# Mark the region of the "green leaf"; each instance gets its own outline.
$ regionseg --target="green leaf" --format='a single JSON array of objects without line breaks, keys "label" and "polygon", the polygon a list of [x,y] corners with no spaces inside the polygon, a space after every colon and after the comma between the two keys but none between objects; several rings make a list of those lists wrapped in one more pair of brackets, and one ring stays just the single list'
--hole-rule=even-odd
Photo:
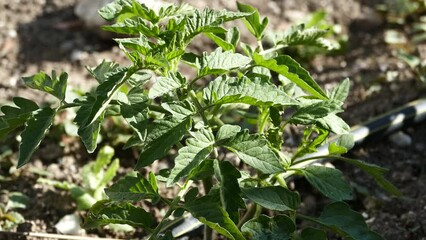
[{"label": "green leaf", "polygon": [[347,97],[349,93],[350,82],[348,78],[346,78],[332,90],[332,91],[329,98],[332,100],[339,102],[342,104],[343,104]]},{"label": "green leaf", "polygon": [[249,15],[248,13],[236,12],[232,12],[225,10],[219,11],[215,11],[211,9],[206,8],[202,11],[195,9],[192,15],[188,15],[186,19],[185,29],[184,31],[187,36],[188,41],[200,33],[223,33],[227,30],[225,30],[219,26],[225,22],[226,22],[242,18]]},{"label": "green leaf", "polygon": [[142,208],[133,206],[132,204],[124,202],[116,202],[105,200],[101,200],[103,201],[99,201],[92,206],[84,220],[83,227],[86,228],[95,228],[109,224],[127,224],[136,227],[140,227],[150,229],[153,222],[152,216],[148,213]]},{"label": "green leaf", "polygon": [[402,196],[402,194],[397,187],[396,187],[385,178],[384,175],[388,170],[388,169],[377,166],[377,165],[358,160],[345,158],[338,159],[353,165],[361,169],[370,175],[374,178],[378,185],[391,194],[395,196],[400,197]]},{"label": "green leaf", "polygon": [[51,77],[45,73],[41,72],[32,76],[28,77],[24,77],[22,78],[24,82],[28,87],[42,91],[50,94],[62,101],[65,99],[65,95],[66,91],[68,74],[64,72],[61,73],[58,80],[55,71],[52,71],[52,75]]},{"label": "green leaf", "polygon": [[146,141],[139,158],[135,168],[136,170],[149,165],[156,160],[166,155],[169,149],[181,139],[191,126],[191,118],[188,117],[183,119],[173,118],[167,118],[158,120],[153,122],[148,128],[148,132]]},{"label": "green leaf", "polygon": [[136,177],[132,176],[126,176],[115,183],[110,187],[105,189],[105,193],[111,200],[116,201],[130,201],[137,202],[143,199],[154,199],[160,196],[154,188],[149,181],[139,174]]},{"label": "green leaf", "polygon": [[245,204],[241,196],[241,191],[239,185],[238,180],[241,176],[240,172],[229,162],[225,161],[220,161],[215,160],[214,164],[215,174],[220,183],[219,188],[221,205],[226,211],[233,222],[237,224],[239,220],[239,209],[245,209]]},{"label": "green leaf", "polygon": [[196,132],[190,132],[190,135],[193,137],[186,140],[186,146],[178,150],[178,155],[175,159],[175,165],[172,170],[169,176],[169,180],[167,184],[170,185],[178,181],[182,178],[186,176],[205,159],[207,158],[213,149],[213,147],[215,140],[211,129],[205,129],[203,128]]},{"label": "green leaf", "polygon": [[122,14],[127,11],[128,12],[132,12],[132,0],[116,0],[110,3],[109,3],[103,7],[98,11],[101,17],[108,21],[112,21],[113,20],[121,14]]},{"label": "green leaf", "polygon": [[330,133],[326,130],[320,128],[310,127],[309,127],[304,130],[302,142],[294,155],[293,154],[293,159],[296,159],[301,157],[307,154],[317,152],[317,148],[326,140]]},{"label": "green leaf", "polygon": [[25,128],[21,135],[22,140],[19,147],[19,158],[17,166],[19,168],[26,164],[30,159],[32,155],[38,147],[48,130],[52,124],[56,111],[48,107],[46,107],[33,112],[32,116],[27,120],[25,124]]},{"label": "green leaf", "polygon": [[274,41],[276,45],[294,46],[298,45],[313,46],[328,49],[326,50],[331,50],[332,46],[327,40],[323,38],[329,31],[321,29],[313,28],[305,28],[305,24],[300,24],[292,27],[288,31],[283,34],[278,34],[274,37]]},{"label": "green leaf", "polygon": [[292,239],[292,234],[296,228],[294,222],[288,217],[284,215],[278,215],[274,217],[269,217],[261,214],[258,218],[250,220],[242,226],[241,230],[248,239],[259,240],[288,240]]},{"label": "green leaf", "polygon": [[104,118],[104,112],[112,99],[120,88],[134,72],[134,69],[117,68],[115,72],[110,73],[106,75],[107,79],[98,86],[94,94],[86,96],[82,101],[77,101],[80,105],[80,107],[76,114],[74,121],[79,127],[78,133],[89,152],[93,152],[96,148],[98,136],[103,118]]},{"label": "green leaf", "polygon": [[161,106],[175,117],[181,119],[185,118],[196,113],[196,108],[190,101],[186,100],[183,101],[175,102],[162,103]]},{"label": "green leaf", "polygon": [[97,157],[93,165],[92,170],[93,173],[98,173],[106,166],[110,163],[115,153],[115,149],[107,145],[100,149],[97,155]]},{"label": "green leaf", "polygon": [[310,166],[299,170],[306,177],[307,181],[324,195],[334,200],[338,201],[345,200],[349,200],[353,198],[353,195],[351,187],[347,182],[343,180],[343,176],[342,172],[336,169],[327,167],[319,166]]},{"label": "green leaf", "polygon": [[75,123],[80,126],[78,130],[78,134],[80,137],[89,153],[92,153],[96,148],[99,136],[102,120],[103,122],[104,114],[102,113],[97,120],[92,123],[88,125],[86,124],[89,115],[92,109],[95,99],[93,96],[87,96],[83,101],[77,102],[80,104],[80,108],[76,112],[77,114],[74,120]]},{"label": "green leaf", "polygon": [[214,160],[210,159],[205,159],[207,160],[202,161],[199,165],[192,170],[188,176],[188,179],[193,179],[191,180],[199,181],[205,179],[214,175],[214,169],[213,164],[214,166]]},{"label": "green leaf", "polygon": [[112,32],[120,34],[133,35],[137,35],[144,34],[146,37],[159,38],[160,32],[160,31],[159,27],[143,20],[142,18],[132,19],[127,18],[124,21],[115,23],[115,24],[101,27],[103,30]]},{"label": "green leaf", "polygon": [[154,173],[152,171],[151,173],[150,171],[148,180],[152,187],[155,192],[158,192],[158,188],[157,179]]},{"label": "green leaf", "polygon": [[111,21],[115,19],[119,22],[127,18],[131,18],[140,17],[149,21],[153,23],[156,23],[162,19],[168,17],[176,17],[185,14],[193,8],[186,4],[174,5],[170,5],[166,4],[158,9],[150,9],[144,4],[140,4],[136,1],[128,0],[117,0],[110,3],[103,7],[99,10],[99,14],[106,20]]},{"label": "green leaf", "polygon": [[250,135],[247,131],[243,131],[238,134],[234,137],[223,143],[223,146],[227,148],[236,154],[242,161],[260,171],[266,174],[278,173],[284,171],[279,159],[268,145],[267,140],[262,137],[255,135]]},{"label": "green leaf", "polygon": [[359,240],[382,240],[383,238],[376,233],[368,229],[368,227],[363,218],[362,215],[350,209],[350,208],[346,203],[342,202],[334,202],[334,203],[327,205],[318,219],[318,222],[332,229],[343,237],[350,239]]},{"label": "green leaf", "polygon": [[238,134],[241,130],[241,127],[237,125],[232,125],[226,124],[222,126],[221,126],[217,133],[216,139],[219,141],[227,139],[233,137]]},{"label": "green leaf", "polygon": [[312,95],[320,99],[326,100],[328,98],[326,94],[314,80],[313,80],[308,71],[307,71],[297,62],[288,55],[283,55],[267,60],[261,55],[255,52],[253,55],[253,59],[257,65],[265,67],[275,72],[284,76]]},{"label": "green leaf", "polygon": [[301,235],[302,240],[313,240],[311,239],[320,240],[328,240],[327,235],[325,231],[318,229],[309,227],[304,229],[303,228]]},{"label": "green leaf", "polygon": [[342,111],[339,103],[335,101],[329,100],[327,101],[323,101],[312,103],[302,107],[295,112],[290,119],[290,122],[296,124],[301,124],[306,125],[314,123],[320,118],[326,117],[327,115]]},{"label": "green leaf", "polygon": [[274,85],[262,83],[257,78],[252,80],[246,77],[238,78],[224,76],[220,76],[210,83],[208,87],[204,89],[203,94],[205,99],[211,104],[243,103],[258,106],[268,106],[272,105],[289,106],[299,105],[298,102],[279,89]]},{"label": "green leaf", "polygon": [[282,187],[280,186],[270,186],[266,187],[242,188],[241,190],[246,197],[265,208],[278,211],[297,210],[300,204],[300,197],[298,193]]},{"label": "green leaf", "polygon": [[220,206],[218,202],[214,200],[211,196],[205,196],[186,203],[184,207],[196,218],[201,222],[205,224],[216,231],[229,239],[236,240],[243,240],[245,239],[242,234],[238,229],[234,222],[230,219],[228,213]]},{"label": "green leaf", "polygon": [[92,194],[89,194],[87,190],[75,185],[73,186],[71,186],[69,190],[72,197],[73,198],[74,198],[77,204],[77,208],[80,210],[87,210],[91,208],[96,202],[97,201]]},{"label": "green leaf", "polygon": [[86,67],[86,68],[88,71],[100,84],[104,82],[108,79],[108,74],[117,70],[119,66],[116,63],[103,60],[99,65],[94,68]]},{"label": "green leaf", "polygon": [[8,133],[19,127],[23,125],[32,114],[34,110],[35,111],[39,109],[38,105],[34,102],[30,100],[23,98],[17,97],[13,97],[13,101],[16,107],[6,105],[1,107],[1,111],[2,111],[4,115],[0,116],[0,139],[4,138]]},{"label": "green leaf", "polygon": [[3,210],[7,212],[8,211],[14,209],[24,209],[28,207],[31,202],[31,199],[27,196],[24,194],[20,192],[11,192],[7,193],[7,198],[8,198],[6,206]]},{"label": "green leaf", "polygon": [[113,180],[113,179],[116,175],[120,167],[120,164],[119,159],[114,159],[110,165],[108,167],[104,173],[102,178],[100,180],[98,189],[95,190],[98,191],[102,191],[100,194],[101,195],[103,194],[103,188]]},{"label": "green leaf", "polygon": [[220,33],[206,33],[206,36],[213,40],[217,45],[226,51],[230,51],[235,52],[238,42],[240,38],[240,33],[238,29],[239,28],[234,27],[228,30],[227,30],[226,34]]},{"label": "green leaf", "polygon": [[339,135],[341,134],[345,134],[349,133],[350,129],[349,125],[342,119],[338,116],[335,114],[328,114],[327,116],[320,118],[316,119],[315,123],[319,126],[330,131],[335,133]]},{"label": "green leaf", "polygon": [[186,79],[180,74],[169,73],[169,77],[158,77],[156,81],[151,88],[149,92],[148,97],[151,99],[164,95],[172,91],[180,88],[186,84]]},{"label": "green leaf", "polygon": [[[125,69],[118,69],[117,71],[107,75],[107,79],[97,87],[94,95],[95,99],[91,104],[90,108],[90,112],[84,119],[85,121],[81,123],[80,127],[87,126],[91,124],[99,118],[110,102],[115,94],[128,78],[133,74],[133,70]],[[77,111],[77,115],[79,114]]]},{"label": "green leaf", "polygon": [[267,17],[265,17],[261,22],[260,15],[257,9],[247,4],[242,4],[244,3],[237,2],[237,7],[239,11],[247,13],[250,13],[250,15],[245,17],[244,22],[249,31],[259,40],[263,38],[263,35],[269,21]]},{"label": "green leaf", "polygon": [[347,153],[354,145],[355,144],[354,140],[354,136],[351,134],[345,134],[340,136],[339,136],[338,140],[334,142],[333,142],[329,145],[328,150],[330,155],[339,155]]},{"label": "green leaf", "polygon": [[137,136],[138,139],[142,141],[145,140],[148,122],[148,111],[149,111],[147,103],[148,99],[145,94],[143,88],[139,87],[133,87],[127,95],[127,102],[120,104],[120,110],[121,114]]},{"label": "green leaf", "polygon": [[204,52],[203,55],[196,60],[197,70],[197,74],[199,77],[211,74],[218,75],[230,70],[243,67],[250,63],[251,59],[245,56],[238,53],[234,53],[231,51],[225,51],[224,53],[220,47],[210,54]]}]

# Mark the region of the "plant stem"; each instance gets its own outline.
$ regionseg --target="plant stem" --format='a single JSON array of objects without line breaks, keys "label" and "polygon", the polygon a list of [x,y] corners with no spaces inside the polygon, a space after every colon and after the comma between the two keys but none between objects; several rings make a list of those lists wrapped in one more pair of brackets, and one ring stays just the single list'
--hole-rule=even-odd
[{"label": "plant stem", "polygon": [[268,49],[260,52],[259,54],[262,55],[266,55],[277,51],[283,48],[288,47],[287,45],[278,45],[273,48]]},{"label": "plant stem", "polygon": [[165,225],[165,220],[172,214],[178,205],[180,201],[189,189],[190,185],[192,184],[192,180],[189,180],[181,189],[178,195],[174,198],[172,202],[170,203],[169,208],[162,220],[156,227],[152,232],[148,240],[156,240],[159,233],[163,228],[164,223]]},{"label": "plant stem", "polygon": [[204,114],[203,108],[198,100],[198,99],[194,91],[192,90],[190,90],[189,93],[189,95],[194,103],[197,109],[199,114],[202,118],[205,125],[208,126],[208,121],[205,115]]},{"label": "plant stem", "polygon": [[257,206],[257,204],[256,203],[252,203],[248,208],[246,212],[240,220],[237,225],[238,228],[240,229],[244,224],[245,223],[251,219],[252,219],[256,212]]},{"label": "plant stem", "polygon": [[81,106],[81,104],[77,103],[68,103],[64,102],[58,109],[58,111],[66,109],[66,108],[77,107]]},{"label": "plant stem", "polygon": [[161,106],[149,104],[150,105],[147,105],[150,110],[155,111],[161,113],[166,113],[164,114],[170,113],[162,107]]},{"label": "plant stem", "polygon": [[[210,191],[213,186],[213,184],[212,177],[207,177],[202,180],[204,189],[205,191],[206,196]],[[212,229],[206,225],[204,225],[204,235],[203,239],[206,240],[212,240],[213,238],[213,229]]]},{"label": "plant stem", "polygon": [[262,134],[263,132],[264,134],[265,127],[268,120],[269,114],[269,108],[264,108],[260,109],[259,121],[258,126],[258,132]]},{"label": "plant stem", "polygon": [[203,77],[204,76],[197,76],[197,77],[190,81],[189,86],[191,87],[195,82]]},{"label": "plant stem", "polygon": [[279,173],[276,177],[277,180],[280,185],[281,186],[285,188],[288,188],[286,181],[282,178],[280,174]]}]

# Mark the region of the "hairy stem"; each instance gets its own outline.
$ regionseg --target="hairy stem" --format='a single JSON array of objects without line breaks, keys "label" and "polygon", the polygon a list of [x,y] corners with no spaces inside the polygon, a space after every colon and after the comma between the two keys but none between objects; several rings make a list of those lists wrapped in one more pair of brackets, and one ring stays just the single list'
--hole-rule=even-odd
[{"label": "hairy stem", "polygon": [[244,223],[245,223],[251,219],[252,219],[256,212],[257,206],[257,204],[255,203],[251,203],[246,212],[242,217],[238,223],[237,226],[240,230]]},{"label": "hairy stem", "polygon": [[204,112],[203,108],[198,100],[198,99],[194,91],[192,90],[190,90],[189,93],[189,95],[194,103],[197,109],[198,113],[202,118],[205,125],[208,126],[208,121],[204,113]]},{"label": "hairy stem", "polygon": [[[203,186],[205,191],[206,196],[208,194],[213,186],[213,184],[212,177],[206,177],[208,178],[204,178],[202,182],[203,182]],[[204,225],[204,235],[203,239],[206,240],[212,240],[213,238],[213,233],[214,235],[213,229],[212,229],[206,225]]]},{"label": "hairy stem", "polygon": [[260,113],[258,121],[258,132],[262,134],[263,132],[264,134],[265,127],[268,121],[269,115],[269,109],[267,108],[262,108],[261,110],[260,108]]},{"label": "hairy stem", "polygon": [[169,205],[169,208],[162,220],[156,227],[152,232],[148,240],[156,240],[157,238],[157,236],[163,228],[163,226],[168,218],[174,211],[179,204],[180,201],[189,189],[192,183],[192,180],[190,180],[182,187],[179,193],[173,200]]}]

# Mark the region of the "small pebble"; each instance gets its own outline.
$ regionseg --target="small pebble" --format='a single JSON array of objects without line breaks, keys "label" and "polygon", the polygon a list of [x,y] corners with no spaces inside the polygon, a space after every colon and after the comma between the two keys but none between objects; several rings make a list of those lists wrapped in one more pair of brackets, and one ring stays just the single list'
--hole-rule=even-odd
[{"label": "small pebble", "polygon": [[411,145],[412,143],[412,138],[407,134],[401,131],[399,131],[389,136],[389,140],[395,145],[399,147],[407,147]]},{"label": "small pebble", "polygon": [[81,224],[81,220],[79,216],[75,214],[68,214],[70,215],[66,215],[62,218],[59,221],[55,226],[55,227],[59,233],[73,235],[80,235],[85,232],[84,231],[80,226]]},{"label": "small pebble", "polygon": [[83,51],[77,50],[75,50],[71,52],[70,59],[72,62],[76,62],[86,59],[88,57],[88,53]]}]

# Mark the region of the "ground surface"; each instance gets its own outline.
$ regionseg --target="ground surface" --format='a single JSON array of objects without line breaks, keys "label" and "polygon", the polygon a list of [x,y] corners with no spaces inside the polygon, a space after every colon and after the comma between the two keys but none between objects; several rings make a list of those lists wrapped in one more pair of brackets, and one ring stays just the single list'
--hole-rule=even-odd
[{"label": "ground surface", "polygon": [[[348,49],[344,55],[315,57],[307,66],[313,75],[326,89],[348,76],[351,80],[352,86],[343,117],[352,125],[359,124],[373,117],[418,98],[425,96],[425,92],[406,65],[395,57],[396,50],[383,42],[384,31],[392,26],[385,21],[383,17],[375,11],[375,6],[382,1],[349,0],[343,6],[341,1],[335,0],[316,1],[312,0],[300,1],[255,1],[245,1],[259,7],[261,13],[270,17],[273,27],[278,30],[286,29],[291,21],[298,21],[304,18],[308,12],[323,9],[329,14],[329,20],[342,25],[343,33],[348,35]],[[125,59],[111,42],[102,39],[92,31],[81,27],[73,13],[74,0],[0,0],[0,105],[10,100],[12,96],[19,95],[35,99],[39,102],[48,100],[45,96],[26,90],[20,80],[22,76],[33,74],[40,70],[49,71],[53,69],[67,71],[70,76],[70,82],[76,89],[89,89],[92,83],[84,67],[85,65],[94,66],[106,57],[125,64]],[[365,188],[369,193],[359,193],[352,203],[355,209],[362,212],[371,227],[388,239],[426,239],[426,123],[404,129],[403,132],[413,141],[400,147],[398,142],[403,140],[392,141],[387,138],[365,144],[350,153],[354,157],[386,167],[390,169],[389,180],[397,185],[406,196],[402,199],[395,199],[388,196],[374,184],[372,180],[356,170],[341,165],[346,174],[359,189]],[[49,172],[48,176],[58,180],[80,182],[79,167],[92,158],[83,151],[78,140],[66,138],[64,147],[57,146],[58,138],[52,137],[43,143],[31,164],[21,170],[15,171],[9,167],[16,155],[1,156],[0,176],[7,176],[0,183],[0,190],[16,191],[23,192],[32,199],[29,207],[25,210],[20,211],[29,224],[25,230],[56,233],[54,225],[61,217],[75,211],[75,204],[71,204],[70,197],[64,192],[36,183],[37,178],[42,174],[40,170]],[[317,195],[306,190],[305,210],[315,212],[322,204]],[[233,1],[212,1],[209,5],[218,9],[225,8],[236,9]],[[16,150],[16,144],[1,143],[0,154],[8,150]],[[207,1],[193,1],[187,1],[199,7],[205,6]],[[425,46],[419,45],[419,49]]]}]

